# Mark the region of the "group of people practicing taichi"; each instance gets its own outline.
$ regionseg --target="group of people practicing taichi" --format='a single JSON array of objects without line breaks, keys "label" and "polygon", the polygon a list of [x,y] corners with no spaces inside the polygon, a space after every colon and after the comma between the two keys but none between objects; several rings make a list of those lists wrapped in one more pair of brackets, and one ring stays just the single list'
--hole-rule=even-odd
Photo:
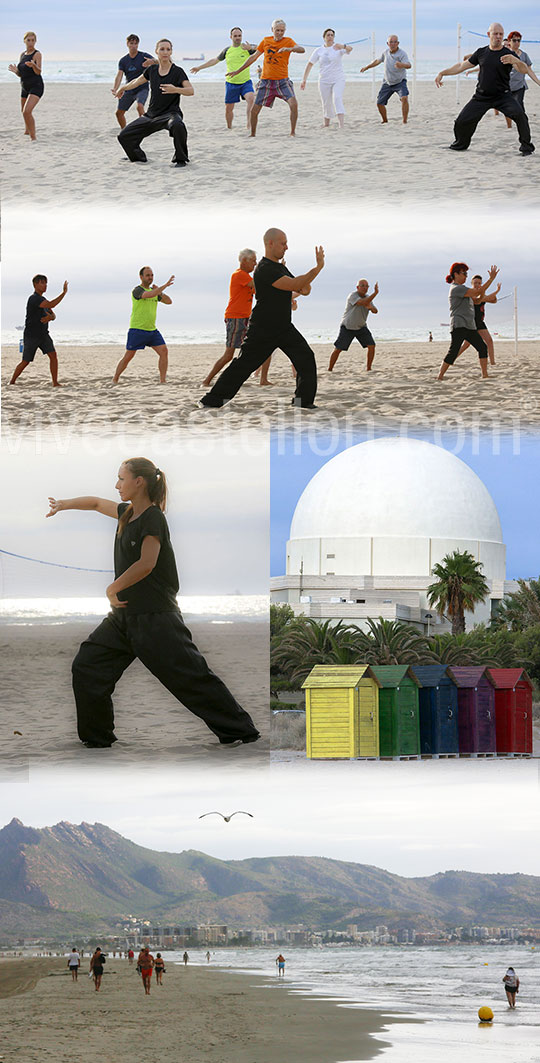
[{"label": "group of people practicing taichi", "polygon": [[[260,385],[269,386],[268,372],[273,351],[280,350],[291,360],[296,381],[292,404],[303,409],[314,410],[317,387],[317,366],[314,352],[291,320],[300,298],[309,296],[313,282],[324,267],[325,259],[323,247],[315,247],[315,266],[295,276],[284,263],[288,246],[286,233],[278,228],[270,228],[263,234],[264,254],[258,264],[255,250],[247,247],[238,252],[239,264],[230,277],[229,298],[225,311],[225,351],[209,370],[202,384],[210,389],[198,402],[202,408],[219,408],[232,399],[250,376],[260,371]],[[469,267],[465,262],[453,262],[448,273],[451,338],[450,346],[437,377],[441,381],[459,355],[472,345],[478,352],[482,376],[487,377],[488,360],[494,365],[494,344],[485,322],[485,303],[496,303],[501,284],[487,294],[499,271],[492,265],[486,280],[478,273],[467,283]],[[174,283],[174,275],[160,285],[155,283],[152,267],[143,266],[131,294],[132,308],[124,353],[115,370],[113,380],[116,384],[138,352],[148,347],[157,353],[160,383],[165,383],[168,369],[168,347],[156,324],[158,304],[172,305],[167,291]],[[28,300],[21,358],[14,370],[10,383],[14,384],[40,350],[49,357],[53,385],[58,385],[58,359],[48,325],[55,318],[54,309],[66,295],[69,286],[66,281],[60,294],[51,300],[46,297],[47,277],[38,273],[33,279],[34,291]],[[371,371],[375,357],[376,343],[368,324],[369,316],[377,314],[378,282],[371,289],[368,280],[361,279],[347,297],[345,308],[328,365],[328,371],[333,373],[340,355],[348,350],[355,339],[366,351],[366,370]]]},{"label": "group of people practicing taichi", "polygon": [[[154,55],[139,49],[139,36],[131,33],[127,38],[128,53],[120,59],[112,92],[117,101],[116,117],[121,128],[118,139],[129,160],[143,164],[148,160],[141,146],[143,140],[157,132],[167,130],[174,143],[173,165],[184,168],[188,162],[187,132],[180,104],[181,97],[194,96],[194,89],[185,70],[173,61],[173,43],[166,37],[157,42]],[[435,80],[440,88],[445,77],[478,69],[478,80],[475,93],[455,120],[453,150],[462,151],[467,149],[480,119],[491,109],[501,112],[517,126],[521,153],[527,155],[534,151],[524,101],[527,77],[540,85],[529,55],[521,49],[522,34],[516,30],[505,36],[503,27],[494,21],[487,32],[488,44],[478,48],[463,61],[439,72]],[[295,136],[298,117],[298,103],[289,73],[290,55],[305,53],[307,48],[286,35],[286,22],[275,18],[269,34],[256,45],[244,41],[242,29],[236,26],[229,32],[230,41],[216,57],[190,69],[192,75],[225,61],[225,116],[228,129],[232,127],[235,104],[245,101],[248,132],[255,138],[259,115],[263,107],[271,108],[277,98],[286,102],[290,113],[290,135]],[[312,69],[317,66],[324,127],[328,127],[334,118],[342,128],[345,117],[344,97],[345,79],[343,60],[352,50],[352,45],[337,42],[334,29],[328,27],[323,30],[322,44],[311,52],[299,88],[304,91]],[[396,34],[391,33],[380,56],[359,69],[361,73],[383,64],[383,79],[377,97],[377,106],[383,125],[388,123],[387,104],[394,94],[400,99],[402,122],[407,124],[409,113],[409,92],[406,75],[412,65]],[[36,138],[34,110],[43,94],[42,59],[35,32],[27,32],[24,37],[25,49],[17,63],[8,68],[20,78],[22,112],[26,133],[32,141]],[[259,80],[254,88],[250,68],[259,61]],[[127,125],[126,114],[134,104],[138,117]]]}]

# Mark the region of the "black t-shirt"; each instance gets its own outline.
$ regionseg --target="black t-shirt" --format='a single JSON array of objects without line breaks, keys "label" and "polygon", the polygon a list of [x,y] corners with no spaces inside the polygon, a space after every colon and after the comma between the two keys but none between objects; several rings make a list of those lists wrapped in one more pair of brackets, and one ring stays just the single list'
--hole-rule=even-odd
[{"label": "black t-shirt", "polygon": [[503,55],[516,55],[511,49],[504,47],[499,50],[492,50],[487,46],[476,50],[469,58],[469,62],[474,66],[479,66],[479,72],[478,83],[476,92],[484,96],[497,97],[510,90],[510,74],[513,68],[511,64],[503,64],[500,60]]},{"label": "black t-shirt", "polygon": [[149,81],[151,92],[149,105],[145,113],[148,117],[155,118],[171,113],[177,113],[183,117],[180,107],[180,95],[176,94],[161,93],[160,85],[165,84],[172,84],[180,88],[188,78],[184,70],[172,64],[170,71],[164,75],[160,75],[158,65],[154,65],[143,70],[143,76]]},{"label": "black t-shirt", "polygon": [[[176,598],[179,588],[179,582],[175,559],[166,519],[163,513],[157,506],[152,505],[138,517],[127,523],[121,536],[115,536],[114,557],[115,578],[117,578],[141,557],[142,544],[145,537],[149,535],[159,539],[161,547],[155,567],[149,575],[132,586],[118,593],[119,600],[127,602],[127,607],[121,611],[128,614],[141,613],[157,613],[178,611]],[[128,506],[128,503],[119,503],[118,508],[119,519]]]},{"label": "black t-shirt", "polygon": [[475,325],[477,330],[485,328],[485,303],[475,303],[474,306],[475,321]]},{"label": "black t-shirt", "polygon": [[[127,84],[141,76],[144,72],[143,64],[145,60],[154,58],[150,54],[139,50],[133,58],[128,53],[119,60],[118,67],[125,75]],[[137,90],[129,90],[132,91],[139,91]]]},{"label": "black t-shirt", "polygon": [[274,334],[286,328],[291,323],[292,305],[292,292],[278,289],[273,287],[274,282],[283,276],[294,277],[283,263],[272,261],[264,256],[255,269],[253,277],[256,297],[256,304],[252,312],[250,323],[252,322],[254,327],[263,328]]},{"label": "black t-shirt", "polygon": [[41,308],[41,304],[45,299],[45,295],[34,292],[29,298],[27,302],[25,325],[24,332],[32,334],[43,334],[47,329],[47,323],[43,323],[41,319],[45,314],[45,308]]}]

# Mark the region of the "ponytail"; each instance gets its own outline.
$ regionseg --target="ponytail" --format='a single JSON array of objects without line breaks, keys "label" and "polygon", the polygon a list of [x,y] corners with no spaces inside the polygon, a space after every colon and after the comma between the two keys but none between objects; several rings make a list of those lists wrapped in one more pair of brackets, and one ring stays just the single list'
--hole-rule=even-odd
[{"label": "ponytail", "polygon": [[451,265],[449,273],[446,277],[446,281],[449,285],[454,282],[454,273],[462,271],[468,271],[468,266],[463,262],[456,262]]},{"label": "ponytail", "polygon": [[[145,481],[150,502],[162,511],[166,510],[167,498],[167,486],[165,474],[150,460],[142,457],[136,457],[123,462],[129,469],[134,477],[142,477]],[[133,507],[130,503],[119,519],[117,534],[120,537],[133,514]]]}]

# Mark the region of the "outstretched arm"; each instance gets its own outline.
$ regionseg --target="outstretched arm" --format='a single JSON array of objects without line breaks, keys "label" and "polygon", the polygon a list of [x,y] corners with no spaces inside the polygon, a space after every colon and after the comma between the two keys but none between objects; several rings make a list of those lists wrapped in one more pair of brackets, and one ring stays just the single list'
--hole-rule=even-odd
[{"label": "outstretched arm", "polygon": [[362,67],[360,72],[364,72],[377,66],[382,62],[383,62],[382,58],[380,58],[373,61],[369,64],[363,67]]},{"label": "outstretched arm", "polygon": [[117,608],[125,607],[126,603],[118,600],[117,595],[147,577],[153,570],[157,562],[161,547],[160,539],[154,536],[148,535],[143,540],[141,550],[141,557],[108,586],[106,592],[111,604]]},{"label": "outstretched arm", "polygon": [[223,60],[218,57],[213,58],[198,66],[190,68],[190,73],[195,74],[204,69],[212,67],[216,65]]},{"label": "outstretched arm", "polygon": [[58,500],[52,497],[48,499],[50,510],[45,517],[52,517],[61,511],[72,510],[93,510],[110,517],[114,519],[118,519],[118,503],[114,501],[101,498],[94,496],[82,496],[70,499]]},{"label": "outstretched arm", "polygon": [[272,286],[278,289],[293,292],[299,292],[303,295],[303,290],[308,287],[324,267],[324,251],[322,247],[315,247],[316,262],[316,266],[305,274],[294,277],[282,277],[275,281]]},{"label": "outstretched arm", "polygon": [[303,77],[299,87],[303,90],[305,86],[310,73],[314,65],[312,62],[308,62],[304,71]]},{"label": "outstretched arm", "polygon": [[148,83],[148,79],[144,75],[140,75],[139,77],[128,83],[124,85],[119,87],[114,93],[117,98],[121,98],[126,91],[130,91],[136,88],[141,86],[146,83]]},{"label": "outstretched arm", "polygon": [[235,76],[254,63],[263,53],[257,50],[244,63],[241,67],[234,71],[229,72],[226,76],[229,77]]},{"label": "outstretched arm", "polygon": [[466,71],[474,68],[474,64],[470,63],[468,59],[456,64],[451,67],[441,71],[436,75],[435,82],[439,88],[442,86],[444,76],[450,76],[457,75]]}]

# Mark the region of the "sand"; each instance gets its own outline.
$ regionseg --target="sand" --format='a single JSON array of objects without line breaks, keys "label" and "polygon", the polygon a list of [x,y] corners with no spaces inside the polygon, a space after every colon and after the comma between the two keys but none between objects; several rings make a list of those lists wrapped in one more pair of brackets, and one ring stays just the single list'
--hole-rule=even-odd
[{"label": "sand", "polygon": [[268,757],[269,704],[268,683],[268,624],[264,621],[235,622],[223,626],[185,615],[194,640],[212,668],[230,688],[238,700],[250,713],[263,737],[259,742],[234,748],[223,747],[201,721],[186,709],[136,660],[121,678],[115,696],[115,718],[118,741],[109,749],[87,749],[77,740],[75,710],[71,686],[71,662],[81,642],[97,624],[98,617],[51,626],[37,622],[27,626],[3,624],[0,628],[0,653],[2,657],[3,712],[0,727],[0,773],[14,771],[27,772],[28,768],[75,762],[79,765],[130,767],[144,762],[153,767],[201,762],[238,769],[266,764]]},{"label": "sand", "polygon": [[[215,198],[221,202],[237,202],[240,188],[242,205],[283,195],[301,197],[303,203],[320,201],[321,186],[330,183],[332,201],[351,196],[379,201],[382,189],[386,201],[399,204],[417,200],[471,201],[471,182],[483,203],[512,200],[531,204],[540,202],[540,154],[521,158],[515,128],[507,132],[504,118],[488,114],[482,121],[469,151],[460,154],[446,150],[453,139],[453,122],[459,110],[473,94],[475,81],[462,81],[460,106],[456,104],[455,81],[449,78],[441,89],[428,82],[419,83],[408,126],[403,126],[397,100],[389,102],[389,123],[383,127],[371,95],[371,84],[348,83],[345,96],[346,130],[323,129],[318,88],[313,81],[299,96],[299,119],[297,137],[289,137],[289,109],[280,100],[260,114],[258,138],[248,138],[240,108],[230,132],[224,122],[223,84],[197,82],[194,77],[195,96],[184,100],[182,106],[189,133],[190,165],[184,169],[171,168],[172,142],[164,132],[146,141],[147,165],[129,164],[116,139],[118,129],[109,85],[49,84],[35,114],[38,138],[33,144],[24,136],[17,83],[0,86],[0,141],[4,156],[3,200],[8,203],[26,196],[33,206],[57,204],[75,197],[84,203],[115,199],[140,205],[142,193],[147,204],[181,196],[191,204]],[[533,83],[526,96],[533,140],[539,140],[540,93]]]},{"label": "sand", "polygon": [[[86,973],[88,963],[85,957],[78,983],[73,983],[63,960],[7,961],[8,979],[27,985],[30,970],[39,964],[36,988],[0,1002],[0,1058],[21,1063],[43,1063],[74,1058],[84,1063],[98,1059],[103,1063],[130,1063],[134,1059],[189,1060],[194,1063],[275,1063],[275,1059],[294,1060],[306,1059],[313,1063],[333,1063],[337,1060],[364,1060],[376,1057],[389,1042],[371,1037],[397,1019],[371,1009],[338,1007],[336,1003],[289,994],[286,982],[278,983],[276,976],[266,978],[205,967],[167,965],[162,987],[156,987],[153,976],[150,996],[145,996],[139,975],[124,960],[108,960],[99,994]],[[0,961],[0,997],[5,985]]]},{"label": "sand", "polygon": [[[207,390],[201,383],[213,362],[223,351],[221,344],[171,346],[168,384],[159,385],[153,352],[140,352],[117,386],[109,380],[122,346],[58,347],[62,388],[52,389],[45,358],[41,358],[11,387],[3,386],[3,436],[9,452],[16,453],[22,438],[30,433],[54,441],[64,454],[75,439],[91,441],[106,435],[140,430],[160,432],[166,441],[179,441],[186,430],[220,435],[223,439],[256,429],[284,431],[298,427],[330,433],[336,429],[368,432],[372,427],[458,431],[469,429],[520,431],[540,426],[540,341],[520,341],[518,362],[511,341],[496,341],[496,363],[487,382],[481,379],[476,352],[467,351],[448,372],[443,383],[436,380],[439,365],[448,348],[447,342],[379,342],[373,371],[365,372],[365,356],[358,346],[342,354],[332,374],[327,372],[331,344],[313,344],[319,372],[318,410],[310,413],[293,409],[290,404],[294,386],[290,363],[281,352],[274,356],[270,374],[274,387],[261,387],[252,376],[222,412],[197,409],[196,402]],[[18,355],[14,347],[4,348],[4,383]]]}]

